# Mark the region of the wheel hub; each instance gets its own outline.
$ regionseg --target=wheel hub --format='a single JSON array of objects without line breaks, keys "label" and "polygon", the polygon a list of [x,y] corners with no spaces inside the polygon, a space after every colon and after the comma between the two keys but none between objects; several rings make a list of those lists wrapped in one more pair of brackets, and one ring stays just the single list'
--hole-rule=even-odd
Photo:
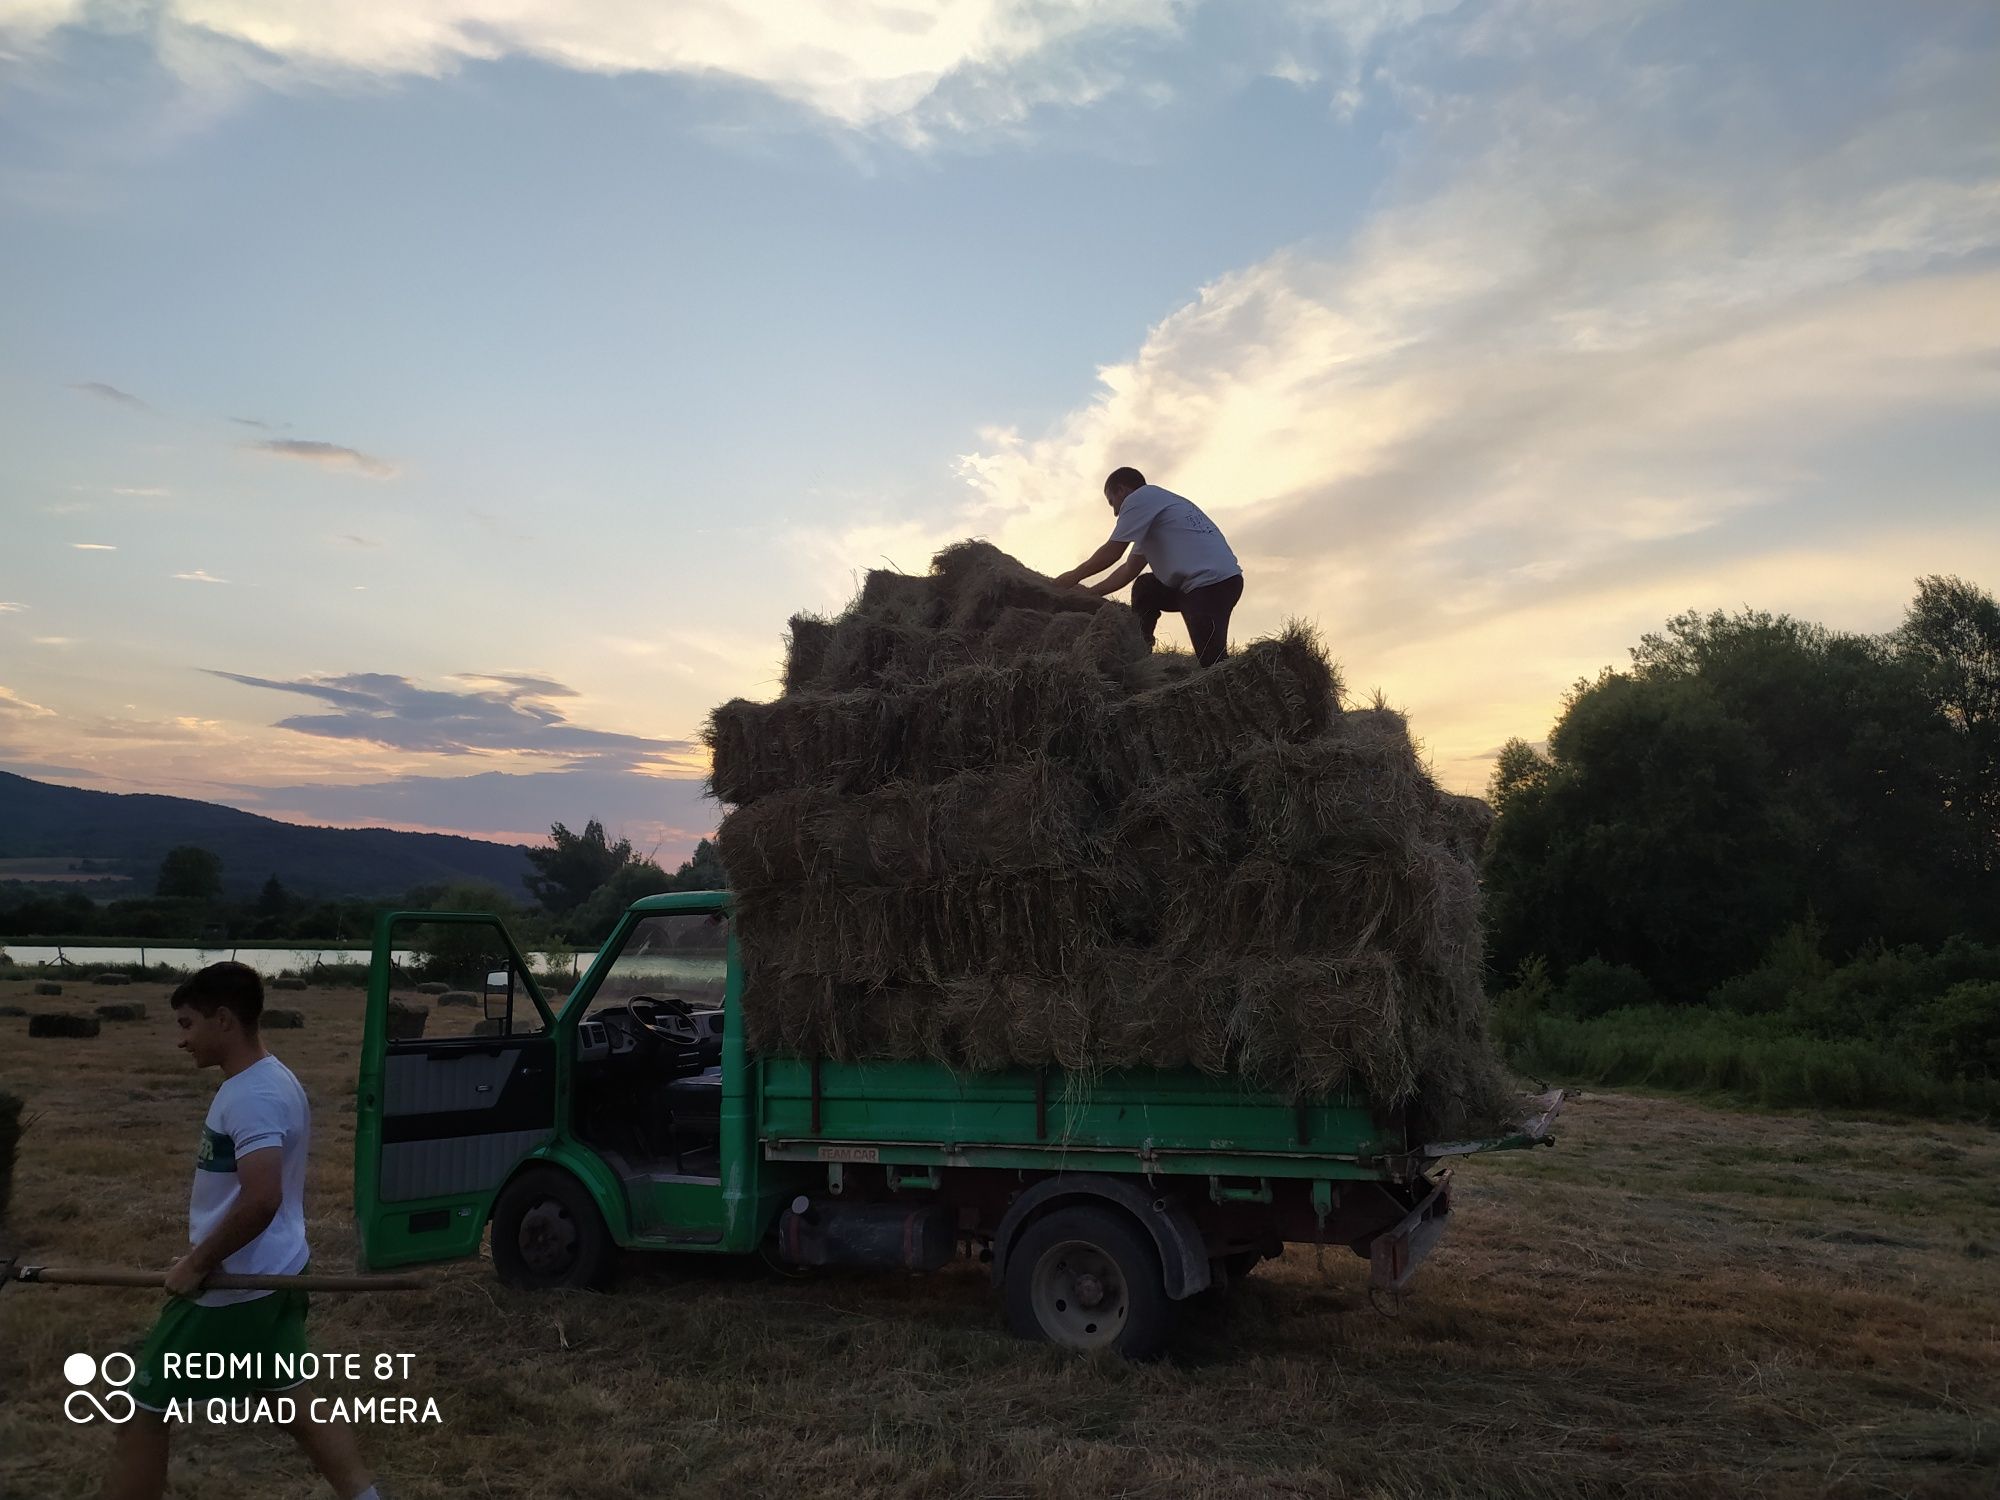
[{"label": "wheel hub", "polygon": [[1035,1315],[1051,1341],[1075,1349],[1097,1349],[1113,1343],[1126,1327],[1129,1305],[1126,1280],[1119,1263],[1097,1245],[1075,1239],[1050,1246],[1036,1263],[1031,1283]]},{"label": "wheel hub", "polygon": [[552,1199],[546,1199],[534,1205],[523,1217],[518,1237],[518,1245],[524,1262],[539,1274],[560,1274],[574,1261],[578,1238],[576,1226],[563,1207]]}]

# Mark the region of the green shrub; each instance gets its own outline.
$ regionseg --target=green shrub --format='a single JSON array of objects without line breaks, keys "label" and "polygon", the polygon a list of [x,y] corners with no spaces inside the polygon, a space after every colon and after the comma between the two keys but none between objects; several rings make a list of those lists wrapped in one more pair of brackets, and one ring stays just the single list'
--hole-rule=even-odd
[{"label": "green shrub", "polygon": [[2000,1081],[2000,981],[1966,979],[1920,1008],[1911,1025],[1919,1049],[1932,1071],[1943,1078]]},{"label": "green shrub", "polygon": [[1553,1013],[1576,1019],[1588,1019],[1625,1009],[1654,1005],[1658,998],[1643,975],[1629,966],[1609,963],[1595,956],[1573,965],[1552,998],[1549,1007]]}]

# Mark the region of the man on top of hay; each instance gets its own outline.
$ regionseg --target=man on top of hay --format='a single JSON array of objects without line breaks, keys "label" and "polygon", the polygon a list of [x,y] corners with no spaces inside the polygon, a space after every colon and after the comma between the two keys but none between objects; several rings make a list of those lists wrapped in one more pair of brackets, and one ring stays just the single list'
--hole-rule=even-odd
[{"label": "man on top of hay", "polygon": [[1108,476],[1103,490],[1116,518],[1111,538],[1082,564],[1058,577],[1058,582],[1075,585],[1114,566],[1131,546],[1131,556],[1104,580],[1087,588],[1106,596],[1132,583],[1131,605],[1151,642],[1161,613],[1181,612],[1198,662],[1206,668],[1227,653],[1228,621],[1243,589],[1242,567],[1217,526],[1192,501],[1147,481],[1137,469],[1122,466]]}]

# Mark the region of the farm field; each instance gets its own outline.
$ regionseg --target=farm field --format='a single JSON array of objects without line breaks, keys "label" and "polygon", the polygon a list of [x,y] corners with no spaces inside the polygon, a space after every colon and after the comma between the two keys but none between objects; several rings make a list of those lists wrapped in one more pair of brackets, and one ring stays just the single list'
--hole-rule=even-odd
[{"label": "farm field", "polygon": [[[1229,1293],[1190,1304],[1173,1357],[1147,1368],[1077,1360],[1012,1340],[979,1266],[923,1277],[827,1275],[797,1279],[692,1257],[632,1262],[611,1294],[527,1295],[503,1289],[482,1263],[439,1268],[423,1293],[315,1300],[315,1349],[414,1355],[407,1385],[341,1390],[435,1397],[442,1425],[367,1425],[361,1440],[391,1498],[787,1494],[805,1496],[1965,1496],[2000,1492],[2000,1133],[1979,1127],[1746,1113],[1633,1094],[1591,1093],[1573,1099],[1552,1150],[1472,1160],[1460,1168],[1456,1224],[1395,1317],[1370,1306],[1364,1262],[1342,1250],[1296,1249]],[[27,1040],[24,1018],[0,1018],[0,1086],[29,1100],[6,1249],[34,1262],[166,1266],[184,1244],[186,1189],[202,1111],[218,1080],[176,1051],[164,986],[68,984],[58,1000],[3,982],[0,1004],[88,1013],[100,1002],[145,1000],[150,1015],[87,1040]],[[63,1416],[65,1356],[134,1346],[157,1308],[156,1294],[17,1286],[0,1293],[0,1496],[20,1500],[95,1495],[109,1434]],[[271,1000],[306,1012],[306,1028],[268,1036],[312,1093],[317,1134],[309,1212],[318,1271],[352,1264],[348,1204],[361,994],[312,989]],[[267,1427],[198,1428],[177,1438],[172,1494],[227,1500],[320,1493],[289,1439]]]}]

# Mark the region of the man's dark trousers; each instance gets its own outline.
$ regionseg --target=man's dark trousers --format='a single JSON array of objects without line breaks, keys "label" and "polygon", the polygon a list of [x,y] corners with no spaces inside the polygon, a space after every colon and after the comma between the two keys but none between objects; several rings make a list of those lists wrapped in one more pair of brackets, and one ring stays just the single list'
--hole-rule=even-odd
[{"label": "man's dark trousers", "polygon": [[1226,655],[1229,618],[1243,591],[1242,575],[1186,591],[1173,589],[1151,572],[1145,572],[1132,583],[1131,604],[1151,642],[1161,613],[1176,612],[1182,614],[1198,664],[1207,667]]}]

